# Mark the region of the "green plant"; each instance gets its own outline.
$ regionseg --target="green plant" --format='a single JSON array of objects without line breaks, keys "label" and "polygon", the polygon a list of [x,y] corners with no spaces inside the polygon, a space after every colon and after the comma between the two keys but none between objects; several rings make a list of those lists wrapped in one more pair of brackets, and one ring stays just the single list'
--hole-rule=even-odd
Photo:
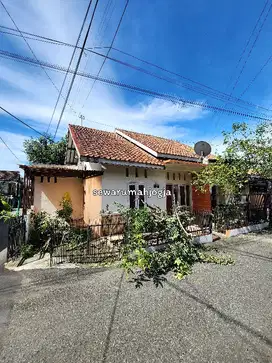
[{"label": "green plant", "polygon": [[57,211],[57,215],[61,218],[63,218],[65,221],[70,222],[72,218],[72,215],[73,211],[71,198],[69,193],[67,192],[66,192],[63,197],[60,203],[61,209]]},{"label": "green plant", "polygon": [[26,244],[22,246],[21,251],[21,256],[23,260],[27,260],[26,259],[31,257],[35,254],[36,250],[34,246],[30,244]]},{"label": "green plant", "polygon": [[[192,267],[196,262],[200,262],[224,264],[230,264],[234,262],[229,256],[215,256],[207,253],[203,246],[194,245],[192,239],[186,232],[186,228],[192,221],[192,217],[190,213],[179,208],[175,211],[174,215],[170,216],[157,208],[147,208],[141,215],[140,211],[136,213],[123,209],[124,214],[129,216],[125,238],[125,243],[122,252],[122,261],[121,266],[125,269],[127,276],[132,276],[136,284],[136,287],[140,287],[144,281],[152,279],[156,286],[162,285],[166,274],[171,271],[177,279],[181,279],[192,272]],[[163,251],[153,251],[148,248],[148,238],[156,233],[156,238],[167,244]]]}]

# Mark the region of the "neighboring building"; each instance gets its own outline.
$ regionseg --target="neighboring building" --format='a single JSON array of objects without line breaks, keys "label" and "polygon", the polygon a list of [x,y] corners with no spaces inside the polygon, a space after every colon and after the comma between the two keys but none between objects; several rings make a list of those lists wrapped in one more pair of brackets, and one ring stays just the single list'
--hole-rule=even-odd
[{"label": "neighboring building", "polygon": [[15,209],[18,205],[18,201],[21,190],[20,175],[19,171],[12,171],[0,170],[0,195],[4,196],[10,205]]},{"label": "neighboring building", "polygon": [[108,132],[80,126],[69,125],[68,134],[68,147],[66,155],[66,165],[45,165],[21,166],[25,171],[24,211],[32,205],[36,211],[44,210],[50,213],[56,211],[65,192],[69,192],[73,206],[73,219],[83,219],[87,225],[99,219],[101,213],[108,211],[117,212],[117,203],[133,208],[137,208],[144,204],[155,205],[170,212],[174,202],[197,210],[211,211],[211,199],[209,187],[204,194],[196,191],[192,184],[192,173],[206,166],[189,146],[169,139],[118,129],[113,132]]}]

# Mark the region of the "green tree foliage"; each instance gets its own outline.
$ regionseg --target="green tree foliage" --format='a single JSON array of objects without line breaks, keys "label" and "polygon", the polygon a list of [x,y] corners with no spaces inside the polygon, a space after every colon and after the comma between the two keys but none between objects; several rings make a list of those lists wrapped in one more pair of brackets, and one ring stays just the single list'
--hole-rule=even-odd
[{"label": "green tree foliage", "polygon": [[[231,256],[213,255],[207,252],[204,246],[194,244],[191,236],[186,232],[186,228],[192,223],[193,218],[190,212],[180,207],[176,208],[175,213],[170,215],[158,208],[145,207],[138,210],[123,207],[119,209],[126,221],[126,225],[125,242],[122,249],[122,266],[138,287],[142,285],[143,281],[152,280],[157,287],[166,279],[165,275],[172,271],[177,279],[181,279],[192,272],[193,265],[198,262],[223,264],[226,265],[235,263]],[[155,251],[149,248],[150,245],[156,244],[158,241],[164,248],[160,251]]]},{"label": "green tree foliage", "polygon": [[203,190],[205,185],[216,185],[220,187],[222,191],[228,194],[234,194],[239,193],[248,181],[250,175],[254,174],[264,178],[272,178],[272,126],[271,122],[263,122],[254,127],[250,126],[245,123],[237,123],[233,124],[231,132],[223,132],[225,149],[221,156],[220,154],[215,163],[210,164],[197,174],[194,183],[198,189]]},{"label": "green tree foliage", "polygon": [[63,137],[59,142],[54,142],[52,138],[47,138],[42,136],[37,139],[32,138],[24,141],[24,150],[27,156],[28,161],[33,164],[60,164],[60,165],[64,164],[67,145],[67,137]]}]

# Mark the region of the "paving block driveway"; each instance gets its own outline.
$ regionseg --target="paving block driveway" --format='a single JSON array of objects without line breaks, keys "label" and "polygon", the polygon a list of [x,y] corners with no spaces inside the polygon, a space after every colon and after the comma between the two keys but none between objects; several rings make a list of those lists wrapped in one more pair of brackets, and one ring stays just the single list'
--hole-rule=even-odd
[{"label": "paving block driveway", "polygon": [[134,285],[127,282],[120,269],[57,269],[17,272],[17,280],[10,274],[10,284],[0,285],[0,309],[6,299],[12,296],[13,306],[9,314],[7,323],[2,327],[0,359],[0,363],[32,363],[129,362],[133,363],[140,362],[187,362],[215,362],[272,362],[272,308],[271,304],[272,258],[272,235],[268,233],[234,238],[223,244],[225,249],[232,252],[238,260],[234,266],[224,266],[197,264],[193,274],[182,281],[177,281],[170,276],[162,288],[157,288],[151,283],[146,283],[141,289],[135,289]]}]

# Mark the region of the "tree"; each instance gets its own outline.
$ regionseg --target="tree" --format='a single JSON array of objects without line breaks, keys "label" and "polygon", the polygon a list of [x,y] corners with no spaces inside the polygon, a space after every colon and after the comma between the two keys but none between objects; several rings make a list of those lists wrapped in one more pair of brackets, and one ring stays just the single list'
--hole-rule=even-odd
[{"label": "tree", "polygon": [[268,179],[272,179],[272,123],[267,121],[261,123],[254,127],[251,127],[245,123],[234,123],[231,132],[223,132],[224,140],[225,150],[222,154],[218,156],[216,162],[208,165],[204,168],[196,175],[194,183],[198,189],[203,190],[205,185],[216,185],[220,187],[222,191],[228,194],[236,194],[240,192],[248,182],[250,175],[256,175]]},{"label": "tree", "polygon": [[63,137],[59,142],[54,142],[51,137],[47,138],[42,136],[37,139],[32,138],[28,140],[25,140],[23,146],[29,162],[35,164],[41,163],[42,164],[64,164],[67,145],[67,137]]}]

